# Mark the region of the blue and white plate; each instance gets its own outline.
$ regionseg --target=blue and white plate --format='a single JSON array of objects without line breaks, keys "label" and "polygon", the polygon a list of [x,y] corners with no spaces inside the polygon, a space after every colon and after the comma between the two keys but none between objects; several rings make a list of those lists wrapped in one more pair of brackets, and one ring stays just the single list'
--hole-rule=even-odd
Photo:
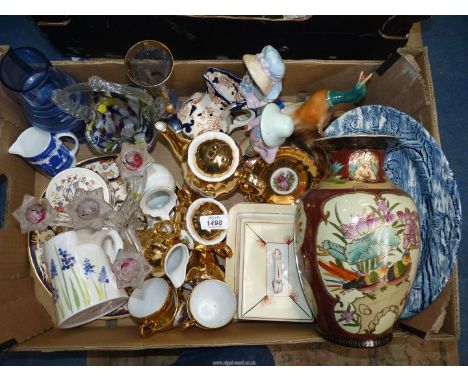
[{"label": "blue and white plate", "polygon": [[401,318],[407,318],[415,315],[431,304],[446,285],[455,266],[457,253],[461,237],[461,207],[458,189],[447,160],[441,149],[429,133],[415,119],[393,108],[377,105],[356,108],[346,113],[332,123],[325,131],[326,136],[361,134],[385,134],[400,137],[400,144],[387,153],[385,160],[385,170],[390,179],[398,186],[412,196],[419,209],[422,243],[420,263],[412,290]]}]

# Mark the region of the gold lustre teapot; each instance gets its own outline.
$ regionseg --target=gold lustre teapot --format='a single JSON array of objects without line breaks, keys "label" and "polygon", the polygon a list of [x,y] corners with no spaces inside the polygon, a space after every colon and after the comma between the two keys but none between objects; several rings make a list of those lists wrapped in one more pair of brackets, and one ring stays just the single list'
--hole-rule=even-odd
[{"label": "gold lustre teapot", "polygon": [[246,194],[262,194],[266,186],[264,182],[245,168],[240,158],[239,148],[231,137],[224,133],[211,131],[202,134],[191,140],[185,138],[178,134],[164,122],[158,121],[155,125],[169,143],[174,154],[181,163],[184,178],[188,185],[197,193],[203,196],[215,198],[221,195],[230,193],[237,189]]}]

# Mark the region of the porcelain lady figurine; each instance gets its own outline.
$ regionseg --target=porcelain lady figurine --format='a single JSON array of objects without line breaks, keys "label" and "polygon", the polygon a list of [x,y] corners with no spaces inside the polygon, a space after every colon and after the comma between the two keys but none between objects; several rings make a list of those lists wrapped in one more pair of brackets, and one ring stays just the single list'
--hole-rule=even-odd
[{"label": "porcelain lady figurine", "polygon": [[249,72],[244,77],[240,85],[241,93],[245,97],[248,107],[255,109],[265,105],[277,99],[282,89],[282,79],[285,73],[285,65],[280,55],[276,49],[269,45],[263,48],[261,53],[255,55],[247,54],[243,56],[243,60]]},{"label": "porcelain lady figurine", "polygon": [[[279,107],[275,104],[271,103],[266,106],[261,116],[253,120],[249,125],[252,129],[249,136],[249,144],[244,151],[244,155],[251,157],[260,156],[266,163],[270,164],[274,162],[278,149],[293,132],[294,128],[292,119],[288,116],[281,113]],[[241,146],[245,147],[247,143],[243,142]]]},{"label": "porcelain lady figurine", "polygon": [[331,116],[331,109],[338,104],[347,103],[356,103],[363,99],[366,93],[366,83],[370,78],[372,74],[366,76],[361,72],[358,80],[351,90],[347,91],[337,91],[325,89],[320,90],[311,95],[304,103],[297,103],[286,106],[282,112],[291,116],[294,122],[294,130],[293,137],[299,140],[310,144],[315,139],[323,136],[323,131],[330,120]]},{"label": "porcelain lady figurine", "polygon": [[388,136],[355,135],[316,139],[317,146],[328,152],[331,165],[329,176],[304,195],[296,210],[295,243],[301,280],[308,301],[318,323],[318,330],[326,338],[341,345],[357,347],[373,347],[383,345],[391,340],[393,327],[402,312],[415,276],[419,260],[421,242],[417,207],[411,197],[391,183],[385,175],[383,167],[385,150],[399,141],[396,137]]}]

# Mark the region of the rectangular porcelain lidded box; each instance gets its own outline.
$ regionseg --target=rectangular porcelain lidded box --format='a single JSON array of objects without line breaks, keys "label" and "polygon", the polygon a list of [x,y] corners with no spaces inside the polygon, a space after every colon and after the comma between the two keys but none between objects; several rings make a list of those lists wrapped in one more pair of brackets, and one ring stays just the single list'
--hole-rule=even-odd
[{"label": "rectangular porcelain lidded box", "polygon": [[[234,322],[221,329],[207,332],[197,328],[184,332],[177,330],[161,333],[144,340],[139,338],[134,322],[129,318],[114,320],[98,320],[82,327],[65,330],[56,328],[51,297],[37,281],[28,262],[26,237],[20,233],[17,223],[10,215],[20,204],[25,193],[40,195],[47,186],[48,179],[37,173],[26,163],[7,153],[9,147],[15,140],[21,130],[27,127],[21,108],[12,95],[4,88],[0,86],[0,181],[6,190],[6,217],[0,231],[0,252],[3,262],[0,272],[0,312],[2,319],[0,326],[0,342],[7,345],[17,343],[18,350],[135,349],[208,346],[318,342],[324,340],[315,332],[313,324],[248,320]],[[427,55],[424,49],[404,50],[400,59],[385,71],[375,73],[369,85],[364,104],[380,104],[394,107],[414,117],[438,140],[438,132],[434,98]],[[309,94],[323,87],[341,89],[352,86],[361,71],[368,73],[376,71],[383,63],[375,61],[334,61],[303,60],[299,61],[286,61],[286,73],[283,90],[286,99],[294,100],[297,93],[302,92]],[[401,326],[428,338],[456,340],[459,332],[457,276],[455,271],[448,285],[431,306],[419,314],[402,322]],[[228,70],[241,77],[245,69],[241,61],[176,61],[173,74],[168,85],[174,88],[181,97],[186,97],[204,88],[202,73],[208,65]],[[123,83],[127,80],[122,60],[92,60],[81,62],[54,62],[58,68],[71,74],[81,81],[85,81],[92,75],[98,75],[108,80]],[[183,181],[180,168],[163,139],[158,138],[156,147],[151,153],[156,161],[168,167],[174,174],[179,184]],[[93,157],[86,145],[81,145],[78,154],[78,161]],[[236,194],[225,202],[227,209],[244,200],[240,195]],[[404,335],[401,330],[395,335]]]}]

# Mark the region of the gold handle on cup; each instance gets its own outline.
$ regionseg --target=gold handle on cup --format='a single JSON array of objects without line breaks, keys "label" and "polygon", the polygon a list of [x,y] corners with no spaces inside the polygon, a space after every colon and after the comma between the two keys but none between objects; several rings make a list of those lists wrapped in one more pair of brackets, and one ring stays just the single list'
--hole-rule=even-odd
[{"label": "gold handle on cup", "polygon": [[195,326],[195,320],[194,320],[191,318],[188,319],[188,320],[181,324],[180,328],[183,330],[186,330],[190,328],[191,327]]},{"label": "gold handle on cup", "polygon": [[180,228],[179,224],[174,221],[166,219],[159,222],[155,225],[154,232],[155,236],[158,240],[165,241],[170,241],[176,239],[180,234]]},{"label": "gold handle on cup", "polygon": [[258,196],[262,195],[266,188],[266,184],[264,181],[248,170],[243,168],[235,172],[235,176],[237,177],[240,191],[249,194],[254,194]]},{"label": "gold handle on cup", "polygon": [[233,253],[232,250],[227,244],[223,243],[220,243],[210,247],[216,254],[224,258],[228,258],[232,257]]},{"label": "gold handle on cup", "polygon": [[153,321],[149,320],[145,320],[139,327],[139,331],[140,337],[144,338],[148,338],[154,334],[158,331],[158,329],[156,325]]}]

